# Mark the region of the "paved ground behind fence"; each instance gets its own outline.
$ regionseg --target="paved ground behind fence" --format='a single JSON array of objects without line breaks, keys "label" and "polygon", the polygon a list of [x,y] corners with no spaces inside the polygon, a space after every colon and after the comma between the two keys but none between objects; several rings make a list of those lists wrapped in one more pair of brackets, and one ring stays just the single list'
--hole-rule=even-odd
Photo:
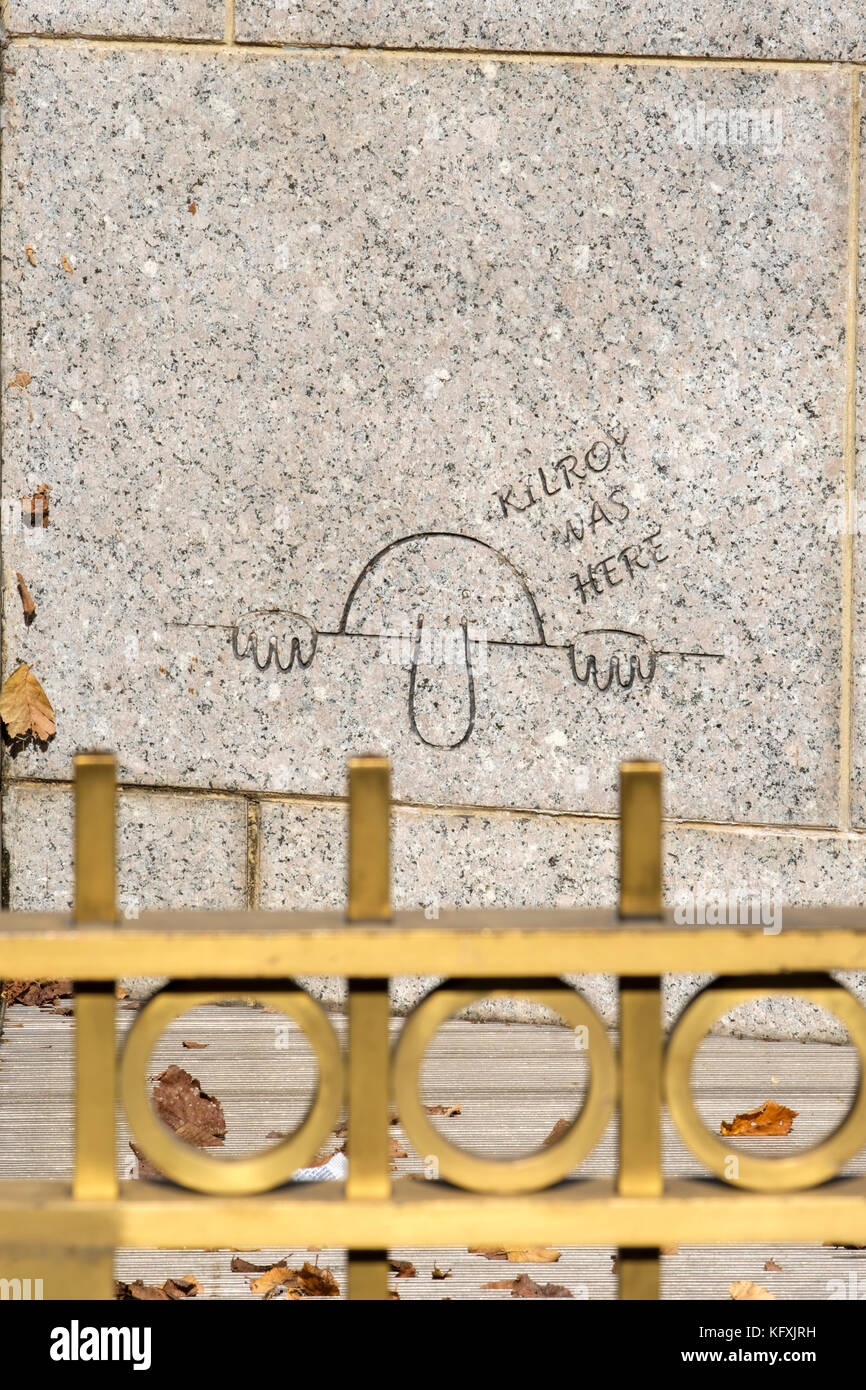
[{"label": "paved ground behind fence", "polygon": [[[445,1027],[428,1054],[423,1099],[429,1105],[460,1106],[460,1113],[437,1121],[451,1140],[491,1155],[524,1152],[541,1142],[558,1119],[572,1115],[583,1094],[587,1068],[567,1029],[550,1026],[455,1021]],[[279,1015],[233,1005],[208,1007],[180,1020],[164,1035],[153,1058],[154,1073],[173,1061],[189,1070],[223,1105],[227,1123],[226,1154],[235,1154],[261,1147],[298,1122],[312,1091],[315,1070],[311,1054],[293,1025],[286,1033]],[[720,1122],[771,1097],[799,1111],[790,1136],[749,1142],[753,1152],[781,1156],[811,1145],[841,1120],[856,1088],[858,1072],[855,1050],[844,1046],[715,1038],[704,1043],[695,1069],[695,1091],[706,1122],[717,1130]],[[65,1177],[71,1172],[73,1123],[73,1023],[68,1013],[16,1006],[9,1009],[0,1057],[0,1177]],[[663,1293],[668,1298],[727,1299],[732,1280],[753,1280],[781,1299],[823,1299],[844,1289],[866,1296],[866,1252],[832,1247],[762,1247],[681,1248],[663,1257]],[[488,1260],[461,1249],[391,1251],[394,1258],[411,1260],[418,1274],[397,1283],[401,1299],[508,1299],[509,1291],[482,1289],[483,1284],[528,1272],[536,1281],[563,1284],[578,1298],[615,1298],[613,1251],[564,1249],[556,1264],[513,1264]],[[230,1252],[120,1250],[116,1262],[117,1278],[159,1283],[168,1276],[195,1274],[209,1298],[250,1298],[249,1277],[230,1271]],[[277,1249],[247,1254],[258,1264],[286,1256],[297,1265],[308,1259],[329,1265],[344,1288],[344,1252]],[[689,1177],[701,1171],[664,1120],[666,1171]],[[609,1175],[615,1167],[616,1133],[613,1124],[580,1172],[593,1176]],[[422,1172],[422,1162],[399,1126],[394,1126],[395,1173]],[[135,1174],[127,1127],[121,1121],[118,1144],[119,1164],[126,1177]],[[118,1006],[119,1031],[127,1031],[137,1007],[127,1002]],[[842,1170],[847,1173],[866,1172],[866,1153]],[[433,1279],[434,1264],[449,1277]],[[343,1036],[346,1020],[335,1018]],[[335,1135],[329,1150],[343,1142]]]}]

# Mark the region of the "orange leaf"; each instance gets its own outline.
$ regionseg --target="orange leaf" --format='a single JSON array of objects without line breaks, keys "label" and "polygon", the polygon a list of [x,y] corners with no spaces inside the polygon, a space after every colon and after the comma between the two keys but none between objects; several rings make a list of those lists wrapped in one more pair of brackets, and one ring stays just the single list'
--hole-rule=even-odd
[{"label": "orange leaf", "polygon": [[731,1122],[722,1121],[719,1132],[723,1135],[733,1135],[762,1137],[785,1136],[791,1131],[793,1120],[799,1113],[772,1100],[768,1100],[753,1110],[737,1114]]},{"label": "orange leaf", "polygon": [[491,1247],[468,1247],[468,1253],[477,1254],[489,1260],[502,1260],[514,1263],[549,1263],[558,1262],[561,1257],[561,1251],[552,1248],[540,1247],[514,1247],[495,1246]]},{"label": "orange leaf", "polygon": [[26,663],[21,663],[6,680],[0,690],[0,716],[10,739],[32,736],[41,742],[51,738],[56,732],[54,711],[43,688]]}]

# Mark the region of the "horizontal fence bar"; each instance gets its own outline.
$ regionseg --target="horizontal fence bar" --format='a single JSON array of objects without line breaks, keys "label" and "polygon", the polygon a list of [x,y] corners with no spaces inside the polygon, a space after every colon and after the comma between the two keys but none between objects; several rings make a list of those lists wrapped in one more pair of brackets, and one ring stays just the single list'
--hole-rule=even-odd
[{"label": "horizontal fence bar", "polygon": [[797,1193],[746,1193],[714,1181],[669,1179],[664,1196],[626,1197],[618,1195],[614,1180],[571,1181],[541,1192],[492,1197],[414,1178],[395,1179],[391,1199],[346,1199],[341,1183],[301,1184],[256,1196],[211,1197],[141,1180],[122,1183],[118,1201],[73,1200],[69,1183],[25,1180],[0,1181],[0,1226],[4,1241],[82,1249],[96,1245],[141,1248],[271,1248],[277,1245],[367,1249],[475,1245],[629,1246],[638,1231],[647,1245],[866,1243],[866,1177],[836,1180],[822,1187]]},{"label": "horizontal fence bar", "polygon": [[627,961],[629,976],[692,972],[742,975],[815,970],[866,969],[866,909],[831,908],[786,913],[781,932],[765,933],[760,926],[680,926],[668,915],[660,920],[621,922],[613,911],[563,909],[442,912],[433,923],[420,911],[396,912],[390,925],[348,924],[338,912],[153,912],[116,928],[87,924],[73,926],[67,914],[0,913],[0,979],[72,978],[109,981],[120,976],[170,976],[174,978],[284,977],[296,974],[375,978],[404,974],[451,976],[536,976],[594,972],[619,974]]}]

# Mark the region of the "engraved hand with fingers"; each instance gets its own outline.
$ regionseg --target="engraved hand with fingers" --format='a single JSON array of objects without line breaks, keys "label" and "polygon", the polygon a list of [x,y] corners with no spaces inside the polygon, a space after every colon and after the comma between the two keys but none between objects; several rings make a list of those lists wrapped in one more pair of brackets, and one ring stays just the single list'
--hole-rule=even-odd
[{"label": "engraved hand with fingers", "polygon": [[232,644],[234,655],[240,659],[249,657],[261,672],[273,666],[281,672],[290,672],[296,661],[303,670],[310,666],[316,650],[319,635],[311,621],[297,612],[282,610],[259,610],[248,614],[232,628]]},{"label": "engraved hand with fingers", "polygon": [[577,682],[585,686],[591,680],[601,693],[614,685],[614,689],[630,689],[636,677],[645,682],[651,682],[655,674],[657,654],[649,641],[640,634],[626,630],[613,628],[589,630],[579,634],[568,650],[572,671]]}]

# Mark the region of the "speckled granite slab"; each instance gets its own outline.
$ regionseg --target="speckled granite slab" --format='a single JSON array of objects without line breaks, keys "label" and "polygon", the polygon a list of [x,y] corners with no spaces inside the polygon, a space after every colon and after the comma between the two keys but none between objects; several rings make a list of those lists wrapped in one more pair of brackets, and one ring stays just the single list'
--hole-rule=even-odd
[{"label": "speckled granite slab", "polygon": [[137,36],[152,38],[222,38],[225,31],[226,0],[4,0],[3,21],[9,34]]},{"label": "speckled granite slab", "polygon": [[[851,804],[852,823],[861,826],[866,825],[866,388],[866,297],[863,287],[864,248],[866,244],[866,115],[862,116],[860,134],[860,210],[859,227],[860,249],[860,278],[858,288],[856,417],[856,484],[847,509],[847,527],[853,537],[854,575],[854,677],[852,693],[852,755]],[[862,73],[860,79],[861,102],[866,90],[866,79]]]},{"label": "speckled granite slab", "polygon": [[[330,55],[173,52],[16,43],[7,80],[4,375],[6,496],[50,485],[50,525],[7,537],[5,665],[31,661],[57,709],[58,735],[47,750],[21,753],[11,774],[65,777],[82,743],[114,747],[125,779],[179,786],[340,793],[347,755],[372,747],[393,755],[396,795],[406,801],[614,811],[617,762],[643,752],[665,759],[670,813],[716,820],[829,823],[837,816],[841,601],[839,536],[815,519],[836,516],[842,495],[848,76],[839,72]],[[39,611],[25,629],[13,571],[23,572]]]},{"label": "speckled granite slab", "polygon": [[732,0],[725,5],[664,0],[639,5],[627,0],[460,0],[315,0],[235,0],[237,38],[248,41],[426,47],[769,58],[844,59],[866,57],[866,24],[859,0]]}]

